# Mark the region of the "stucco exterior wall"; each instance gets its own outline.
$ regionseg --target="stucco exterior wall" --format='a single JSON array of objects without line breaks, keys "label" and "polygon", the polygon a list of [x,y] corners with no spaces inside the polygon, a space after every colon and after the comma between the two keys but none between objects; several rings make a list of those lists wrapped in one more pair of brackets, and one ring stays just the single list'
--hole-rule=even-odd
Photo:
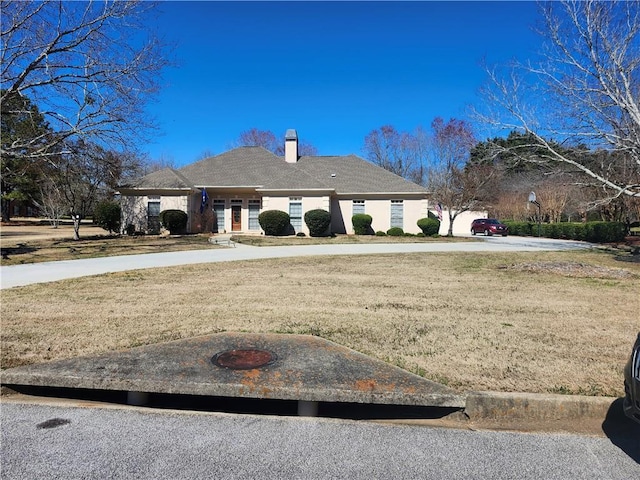
[{"label": "stucco exterior wall", "polygon": [[[470,235],[471,224],[475,218],[487,218],[487,211],[467,211],[458,215],[454,221],[453,228],[453,236]],[[443,218],[441,222],[439,233],[441,235],[447,235],[449,226],[449,215],[447,210],[442,210]],[[433,210],[434,215],[437,213]]]},{"label": "stucco exterior wall", "polygon": [[[331,212],[331,233],[354,234],[351,219],[353,215],[353,200],[364,200],[365,212],[373,217],[372,227],[374,231],[387,231],[391,224],[392,200],[402,200],[402,229],[408,233],[420,233],[417,223],[418,219],[426,217],[428,213],[428,200],[423,198],[365,197],[352,197],[346,198],[332,197],[327,193],[323,192],[316,195],[289,193],[281,195],[265,195],[261,197],[260,193],[248,190],[244,192],[219,190],[208,192],[208,204],[204,211],[200,213],[201,197],[200,192],[171,195],[163,194],[154,195],[152,191],[140,196],[121,196],[121,202],[123,213],[123,230],[130,224],[134,225],[136,231],[148,232],[148,201],[160,201],[160,210],[177,209],[187,212],[189,218],[187,231],[191,233],[209,232],[232,233],[232,206],[241,208],[241,226],[237,233],[256,234],[263,233],[256,221],[250,223],[250,204],[254,205],[258,202],[260,212],[268,210],[279,210],[289,213],[291,199],[299,199],[302,204],[302,221],[299,231],[309,236],[308,228],[304,220],[304,214],[310,210],[321,209]],[[217,205],[219,213],[221,204],[225,206],[220,222],[214,216],[214,209]],[[463,228],[468,231],[467,227],[458,227],[467,220],[458,218],[455,223],[456,230]],[[469,224],[477,215],[472,215]],[[445,227],[443,222],[441,232]]]},{"label": "stucco exterior wall", "polygon": [[128,225],[133,225],[134,231],[148,233],[149,229],[148,220],[148,206],[149,202],[160,201],[160,211],[171,209],[175,209],[185,211],[189,217],[189,222],[186,229],[191,232],[194,218],[189,195],[185,194],[167,195],[149,193],[146,195],[136,196],[122,195],[120,201],[122,212],[122,227],[123,231],[127,230]]},{"label": "stucco exterior wall", "polygon": [[418,220],[428,215],[428,199],[413,199],[389,197],[381,198],[354,197],[352,198],[342,198],[334,200],[342,215],[332,215],[332,228],[335,233],[342,233],[353,234],[352,218],[353,214],[353,200],[364,200],[364,213],[372,216],[372,229],[375,231],[381,231],[385,232],[391,228],[391,211],[392,200],[402,200],[402,227],[405,233],[411,233],[416,234],[422,232],[417,225]]},{"label": "stucco exterior wall", "polygon": [[273,195],[263,197],[263,206],[262,211],[271,210],[280,210],[289,213],[289,206],[292,198],[299,198],[302,204],[302,228],[300,231],[309,236],[309,230],[304,220],[304,214],[310,210],[321,209],[328,211],[333,215],[331,206],[332,207],[329,195],[325,195],[321,194],[316,196],[302,195],[303,194],[298,195],[294,194],[286,194],[285,196]]}]

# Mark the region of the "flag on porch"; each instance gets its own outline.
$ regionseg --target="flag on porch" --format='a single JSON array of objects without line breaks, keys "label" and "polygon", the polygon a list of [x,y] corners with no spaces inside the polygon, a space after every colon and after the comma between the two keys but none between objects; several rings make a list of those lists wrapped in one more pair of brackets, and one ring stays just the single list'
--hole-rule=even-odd
[{"label": "flag on porch", "polygon": [[204,211],[207,205],[208,201],[208,196],[207,192],[205,188],[203,188],[202,191],[202,197],[200,209],[200,211],[201,215]]}]

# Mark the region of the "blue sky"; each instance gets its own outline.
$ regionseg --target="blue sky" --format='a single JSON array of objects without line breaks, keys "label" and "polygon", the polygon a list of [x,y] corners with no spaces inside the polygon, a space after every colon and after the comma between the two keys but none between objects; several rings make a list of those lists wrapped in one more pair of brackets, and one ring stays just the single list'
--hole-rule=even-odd
[{"label": "blue sky", "polygon": [[532,29],[536,20],[536,4],[532,2],[461,2],[265,2],[170,1],[162,3],[155,28],[165,40],[177,44],[173,53],[178,65],[167,70],[163,76],[165,86],[149,111],[156,117],[163,132],[147,150],[152,159],[164,158],[179,166],[193,162],[206,151],[217,154],[227,150],[243,131],[253,128],[272,131],[282,138],[288,128],[296,129],[300,139],[317,146],[320,155],[361,154],[365,136],[374,129],[389,124],[402,131],[409,131],[420,125],[428,127],[435,116],[465,118],[468,105],[479,102],[477,93],[485,78],[481,63],[484,58],[490,63],[504,62],[516,57],[523,59],[533,55],[540,42]]}]

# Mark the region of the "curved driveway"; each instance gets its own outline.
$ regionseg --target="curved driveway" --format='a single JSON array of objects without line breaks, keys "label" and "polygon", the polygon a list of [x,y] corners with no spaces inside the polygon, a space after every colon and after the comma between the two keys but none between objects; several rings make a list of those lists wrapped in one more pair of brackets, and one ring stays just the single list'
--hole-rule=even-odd
[{"label": "curved driveway", "polygon": [[480,241],[458,242],[402,243],[378,244],[357,244],[257,247],[239,244],[234,248],[222,248],[137,255],[130,255],[7,266],[0,267],[1,289],[94,275],[140,269],[177,266],[181,265],[290,257],[328,255],[354,255],[377,254],[445,252],[512,252],[573,250],[590,248],[591,244],[582,242],[525,237],[478,237]]}]

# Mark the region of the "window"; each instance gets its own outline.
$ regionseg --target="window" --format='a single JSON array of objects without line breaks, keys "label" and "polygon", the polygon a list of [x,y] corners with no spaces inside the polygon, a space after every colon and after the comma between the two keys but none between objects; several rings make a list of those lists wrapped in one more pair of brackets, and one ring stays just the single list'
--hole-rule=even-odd
[{"label": "window", "polygon": [[364,214],[365,212],[365,201],[363,200],[353,200],[352,209],[352,215],[360,214]]},{"label": "window", "polygon": [[260,200],[248,200],[248,226],[249,230],[259,230],[260,228],[258,217],[260,212]]},{"label": "window", "polygon": [[291,197],[289,200],[289,210],[290,222],[294,229],[296,233],[302,231],[302,197]]},{"label": "window", "polygon": [[225,231],[225,221],[224,217],[225,211],[225,200],[213,200],[214,221],[213,232],[216,233],[220,233]]},{"label": "window", "polygon": [[390,221],[390,228],[396,227],[403,228],[403,200],[391,200]]},{"label": "window", "polygon": [[151,199],[148,202],[148,231],[153,234],[160,233],[160,219],[159,219],[161,204],[159,200],[151,200],[152,197],[148,197]]}]

